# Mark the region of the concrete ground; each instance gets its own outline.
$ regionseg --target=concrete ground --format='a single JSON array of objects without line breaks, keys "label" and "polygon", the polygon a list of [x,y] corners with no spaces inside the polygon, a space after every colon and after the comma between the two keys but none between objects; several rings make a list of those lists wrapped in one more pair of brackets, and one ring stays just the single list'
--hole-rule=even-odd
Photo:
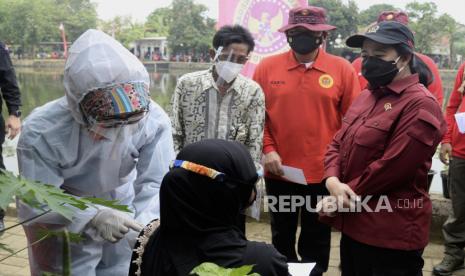
[{"label": "concrete ground", "polygon": [[[27,256],[27,250],[23,250],[16,255],[8,258],[0,262],[0,276],[23,276],[30,275]],[[9,247],[15,251],[25,248],[27,244],[22,227],[16,227],[3,234],[0,238],[0,243],[6,244]],[[271,238],[270,226],[266,223],[261,223],[249,221],[247,224],[247,237],[251,240],[270,242]],[[430,275],[434,264],[440,262],[443,256],[443,246],[436,243],[430,243],[426,249],[424,255],[425,263],[424,270],[424,275]],[[325,275],[332,276],[339,276],[340,273],[338,269],[339,261],[339,246],[340,233],[333,232],[331,244],[331,252],[330,267],[328,271]],[[16,223],[17,221],[14,217],[8,216],[5,219],[7,227]],[[0,260],[5,257],[10,254],[0,249]],[[465,269],[453,274],[457,276],[465,276]]]}]

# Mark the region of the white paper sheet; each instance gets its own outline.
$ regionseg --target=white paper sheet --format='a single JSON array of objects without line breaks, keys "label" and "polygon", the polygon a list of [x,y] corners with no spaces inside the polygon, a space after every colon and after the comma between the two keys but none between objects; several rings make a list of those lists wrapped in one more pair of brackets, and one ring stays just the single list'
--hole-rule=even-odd
[{"label": "white paper sheet", "polygon": [[308,276],[314,267],[316,263],[288,263],[288,265],[289,273],[293,276]]},{"label": "white paper sheet", "polygon": [[460,133],[464,134],[465,132],[465,112],[461,112],[463,113],[456,113],[455,115],[455,119]]},{"label": "white paper sheet", "polygon": [[304,173],[302,169],[297,168],[283,165],[282,168],[284,172],[284,176],[283,177],[292,182],[300,184],[307,185],[306,179]]}]

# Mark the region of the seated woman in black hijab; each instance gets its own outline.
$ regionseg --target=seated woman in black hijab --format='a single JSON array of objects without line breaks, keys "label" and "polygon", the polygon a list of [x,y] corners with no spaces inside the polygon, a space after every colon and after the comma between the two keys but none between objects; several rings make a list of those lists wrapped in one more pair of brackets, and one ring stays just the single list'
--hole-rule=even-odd
[{"label": "seated woman in black hijab", "polygon": [[156,221],[146,227],[139,237],[131,262],[130,275],[184,276],[189,274],[193,268],[205,262],[211,262],[223,267],[234,268],[246,265],[254,265],[253,271],[263,276],[274,275],[288,275],[286,259],[270,244],[248,241],[236,225],[238,214],[252,204],[255,198],[255,184],[258,178],[253,161],[247,149],[240,143],[222,140],[212,139],[190,144],[180,151],[172,168],[163,179],[160,190],[160,227]]}]

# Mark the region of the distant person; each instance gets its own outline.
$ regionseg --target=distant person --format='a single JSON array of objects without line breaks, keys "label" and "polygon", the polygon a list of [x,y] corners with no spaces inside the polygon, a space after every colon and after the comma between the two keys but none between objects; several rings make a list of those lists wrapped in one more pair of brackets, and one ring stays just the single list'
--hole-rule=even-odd
[{"label": "distant person", "polygon": [[[20,131],[21,127],[21,119],[20,121],[21,113],[20,109],[21,103],[20,90],[17,81],[14,68],[10,58],[9,53],[4,43],[0,42],[0,90],[7,107],[9,115],[5,123],[4,117],[0,116],[0,169],[5,170],[2,153],[2,145],[5,141],[5,137],[7,134],[9,139],[14,139]],[[5,228],[4,221],[4,210],[0,209],[0,235],[3,234],[3,229]],[[0,111],[1,113],[2,101],[0,97]]]},{"label": "distant person", "polygon": [[440,159],[444,164],[449,165],[448,180],[449,190],[451,201],[452,211],[443,226],[443,235],[445,243],[445,255],[441,263],[435,266],[433,270],[435,275],[451,275],[456,270],[463,268],[465,255],[464,251],[465,243],[465,134],[460,132],[455,118],[455,114],[465,112],[465,102],[464,98],[465,86],[465,76],[464,72],[465,66],[465,62],[458,70],[455,82],[446,111],[446,119],[448,127],[447,132],[443,139],[440,152]]},{"label": "distant person", "polygon": [[[416,52],[415,54],[426,64],[432,73],[432,79],[428,81],[427,89],[434,95],[442,109],[443,103],[443,89],[442,82],[438,68],[438,65],[429,57],[420,53]],[[395,21],[407,25],[409,21],[408,16],[405,12],[401,11],[383,11],[378,15],[377,23],[385,21]],[[359,56],[358,58],[354,60],[352,64],[357,72],[361,88],[363,89],[367,87],[368,82],[363,76],[361,72],[362,64],[362,60]]]},{"label": "distant person", "polygon": [[[264,276],[289,276],[286,258],[271,245],[260,242],[249,241],[236,225],[236,217],[255,201],[256,193],[256,183],[259,179],[253,159],[245,146],[237,142],[214,139],[207,139],[186,146],[179,153],[171,169],[163,179],[160,190],[160,222],[153,222],[142,231],[131,261],[130,276],[188,276],[192,269],[205,262],[211,262],[226,268],[236,268],[246,265],[252,265],[254,273]],[[246,274],[236,274],[242,276]]]},{"label": "distant person", "polygon": [[[322,8],[311,6],[303,6],[289,10],[289,22],[278,31],[285,33],[290,47],[289,51],[263,59],[256,69],[254,78],[265,91],[266,115],[263,152],[265,156],[266,186],[267,194],[277,199],[281,196],[300,196],[308,199],[307,203],[314,208],[319,197],[328,194],[323,182],[324,171],[323,162],[327,146],[336,132],[341,126],[343,116],[360,91],[355,71],[347,60],[327,53],[322,47],[330,31],[337,28],[326,23],[326,11]],[[309,211],[304,207],[297,207],[290,212],[277,210],[271,212],[272,242],[279,252],[287,257],[289,262],[297,262],[296,238],[299,216],[301,229],[297,244],[297,250],[302,262],[317,262],[311,275],[320,275],[328,269],[331,231],[330,227],[318,221],[318,214]],[[289,166],[303,170],[308,185],[298,184],[283,178],[283,165]]]},{"label": "distant person", "polygon": [[326,153],[325,164],[326,187],[342,206],[348,207],[356,196],[360,197],[361,204],[351,212],[341,210],[323,219],[342,232],[340,247],[342,276],[421,276],[424,263],[422,255],[428,243],[432,209],[432,205],[428,192],[427,176],[438,144],[441,140],[446,128],[441,109],[432,94],[426,89],[424,84],[430,77],[431,73],[425,64],[418,61],[414,49],[414,36],[406,25],[393,21],[382,21],[362,35],[353,35],[346,40],[348,47],[361,48],[362,64],[362,71],[369,84],[347,111],[342,128],[335,135]]}]

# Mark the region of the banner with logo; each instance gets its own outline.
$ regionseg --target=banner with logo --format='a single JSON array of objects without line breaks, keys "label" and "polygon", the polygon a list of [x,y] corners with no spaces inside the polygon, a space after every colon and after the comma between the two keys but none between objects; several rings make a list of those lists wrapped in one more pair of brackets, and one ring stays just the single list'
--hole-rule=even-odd
[{"label": "banner with logo", "polygon": [[218,27],[225,25],[238,24],[248,29],[254,37],[255,41],[255,47],[254,51],[251,55],[249,60],[241,74],[251,77],[257,64],[265,57],[287,51],[289,47],[284,34],[279,32],[278,29],[287,24],[288,20],[289,10],[295,7],[302,6],[307,6],[307,0],[219,0],[219,14]]}]

